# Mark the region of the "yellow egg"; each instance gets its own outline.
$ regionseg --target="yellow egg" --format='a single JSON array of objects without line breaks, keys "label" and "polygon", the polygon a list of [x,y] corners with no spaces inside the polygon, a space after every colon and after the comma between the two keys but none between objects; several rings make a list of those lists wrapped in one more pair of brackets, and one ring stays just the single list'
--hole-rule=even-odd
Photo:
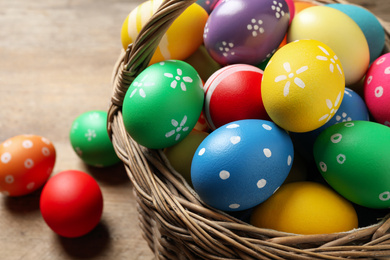
[{"label": "yellow egg", "polygon": [[322,42],[329,46],[338,56],[344,69],[346,82],[347,86],[353,84],[363,78],[369,65],[370,56],[368,44],[363,32],[360,28],[349,16],[342,12],[333,8],[324,6],[314,6],[301,11],[295,16],[290,26],[288,34],[287,41],[290,42],[301,39],[314,39]]},{"label": "yellow egg", "polygon": [[[186,9],[173,23],[162,38],[157,49],[152,58],[150,64],[156,63],[165,60],[173,59],[184,60],[197,50],[203,42],[203,31],[208,18],[207,12],[199,5],[195,3]],[[143,27],[157,10],[164,0],[150,0],[141,4],[131,11],[123,23],[121,31],[121,37],[123,48],[127,49],[128,45],[134,42]]]},{"label": "yellow egg", "polygon": [[306,132],[314,130],[325,124],[335,113],[339,107],[343,97],[345,85],[345,81],[343,69],[339,59],[333,51],[326,45],[320,41],[312,40],[300,40],[288,44],[281,48],[273,55],[264,71],[261,88],[261,92],[264,106],[270,118],[281,127],[288,131],[297,132]]},{"label": "yellow egg", "polygon": [[295,182],[283,185],[266,201],[255,207],[252,213],[250,221],[252,225],[263,228],[268,228],[280,231],[298,234],[323,234],[348,231],[358,227],[358,218],[355,210],[351,203],[329,188],[325,185],[313,182]]},{"label": "yellow egg", "polygon": [[190,185],[192,185],[191,178],[191,167],[192,159],[197,149],[200,144],[209,134],[206,132],[196,130],[192,130],[188,136],[184,138],[181,142],[178,143],[173,146],[164,149],[164,152],[171,165],[177,172],[181,174]]}]

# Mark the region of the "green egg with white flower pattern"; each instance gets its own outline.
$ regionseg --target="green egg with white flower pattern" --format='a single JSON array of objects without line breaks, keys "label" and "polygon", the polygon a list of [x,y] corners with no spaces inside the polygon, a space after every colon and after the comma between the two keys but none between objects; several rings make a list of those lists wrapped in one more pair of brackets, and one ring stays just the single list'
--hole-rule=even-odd
[{"label": "green egg with white flower pattern", "polygon": [[197,123],[203,107],[204,95],[202,82],[196,70],[186,62],[177,60],[170,60],[151,65],[139,74],[134,80],[127,91],[124,99],[122,112],[124,125],[127,131],[134,140],[141,145],[153,149],[159,149],[169,147],[183,140],[191,131]]},{"label": "green egg with white flower pattern", "polygon": [[365,207],[372,208],[390,208],[390,128],[384,125],[378,123],[367,121],[351,121],[344,123],[339,123],[324,130],[317,138],[314,147],[314,155],[317,166],[322,175],[331,187],[344,197],[352,202]]},{"label": "green egg with white flower pattern", "polygon": [[113,165],[119,162],[120,160],[117,156],[111,141],[108,135],[106,126],[107,124],[107,112],[98,110],[92,110],[81,114],[72,123],[70,134],[70,141],[73,149],[79,157],[87,164],[97,167],[104,167]]}]

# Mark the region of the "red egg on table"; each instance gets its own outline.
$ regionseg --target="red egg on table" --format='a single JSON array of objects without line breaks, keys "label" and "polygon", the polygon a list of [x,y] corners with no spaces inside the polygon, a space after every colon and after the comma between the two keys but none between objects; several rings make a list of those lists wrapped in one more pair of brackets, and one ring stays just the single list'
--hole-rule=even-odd
[{"label": "red egg on table", "polygon": [[374,118],[377,122],[385,125],[390,126],[390,52],[381,56],[377,59],[373,63],[367,73],[364,84],[364,97],[368,108],[370,112]]},{"label": "red egg on table", "polygon": [[261,84],[263,71],[255,66],[243,64],[228,65],[214,73],[205,84],[204,88],[205,92],[205,98],[204,113],[209,127],[213,130],[223,125],[237,120],[250,119],[269,119],[264,107],[261,94]]},{"label": "red egg on table", "polygon": [[70,238],[83,236],[93,230],[99,222],[103,211],[103,200],[102,193],[98,184],[92,176],[84,172],[73,170],[67,170],[59,173],[54,176],[47,182],[42,191],[40,199],[40,208],[43,219],[54,232],[61,236]]},{"label": "red egg on table", "polygon": [[42,187],[49,177],[52,172],[56,158],[56,152],[52,143],[47,139],[43,137],[35,135],[19,135],[8,139],[1,144],[0,145],[0,192],[10,196],[20,196],[28,194]]}]

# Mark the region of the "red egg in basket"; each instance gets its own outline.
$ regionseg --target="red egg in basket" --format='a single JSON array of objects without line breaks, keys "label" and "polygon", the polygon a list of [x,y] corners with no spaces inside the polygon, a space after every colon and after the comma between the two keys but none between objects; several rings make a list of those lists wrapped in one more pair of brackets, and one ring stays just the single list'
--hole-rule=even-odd
[{"label": "red egg in basket", "polygon": [[364,85],[364,96],[366,104],[369,110],[376,122],[389,126],[390,126],[390,52],[381,56],[374,61],[371,66],[366,75]]},{"label": "red egg in basket", "polygon": [[205,93],[205,99],[204,114],[210,129],[214,130],[219,127],[230,122],[246,119],[261,119],[270,120],[263,105],[261,93],[261,82],[263,75],[263,71],[255,66],[244,64],[236,64],[224,67],[214,73],[206,82],[204,87]]}]

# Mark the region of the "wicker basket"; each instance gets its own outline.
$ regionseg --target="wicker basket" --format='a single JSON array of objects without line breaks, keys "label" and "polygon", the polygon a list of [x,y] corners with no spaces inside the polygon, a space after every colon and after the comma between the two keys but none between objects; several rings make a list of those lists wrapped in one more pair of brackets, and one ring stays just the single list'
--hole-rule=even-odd
[{"label": "wicker basket", "polygon": [[[187,185],[183,178],[171,169],[161,150],[153,150],[144,148],[131,139],[124,127],[122,115],[122,103],[128,87],[138,74],[146,68],[162,36],[170,25],[195,0],[167,0],[142,30],[136,42],[120,55],[113,74],[113,91],[107,127],[117,153],[123,162],[129,177],[133,184],[135,195],[137,199],[140,225],[144,236],[157,259],[315,259],[390,259],[390,215],[384,216],[379,223],[348,232],[317,235],[299,235],[281,232],[273,230],[257,228],[203,204],[192,189]],[[389,24],[381,21],[383,26],[386,30],[386,48],[388,53],[390,44],[389,39],[390,28]],[[320,0],[319,3],[348,2],[341,0]]]}]

